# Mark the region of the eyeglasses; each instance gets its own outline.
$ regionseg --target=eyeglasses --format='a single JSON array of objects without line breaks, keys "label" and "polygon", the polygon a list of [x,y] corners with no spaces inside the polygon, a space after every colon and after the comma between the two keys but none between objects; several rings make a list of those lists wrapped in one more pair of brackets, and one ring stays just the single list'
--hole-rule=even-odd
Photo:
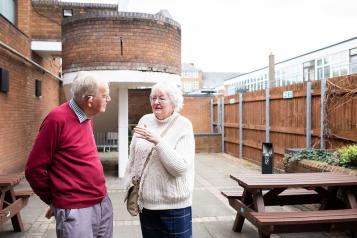
[{"label": "eyeglasses", "polygon": [[108,95],[104,95],[100,98],[107,100],[105,101],[110,101],[111,99],[112,98]]},{"label": "eyeglasses", "polygon": [[163,97],[159,97],[153,96],[155,97],[150,97],[150,101],[153,103],[157,101],[160,103],[165,103],[163,102],[167,101],[167,99]]}]

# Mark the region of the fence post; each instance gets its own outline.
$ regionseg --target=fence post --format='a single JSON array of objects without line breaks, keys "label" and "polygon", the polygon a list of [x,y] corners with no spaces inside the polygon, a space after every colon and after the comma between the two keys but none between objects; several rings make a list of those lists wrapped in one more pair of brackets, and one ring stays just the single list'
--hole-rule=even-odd
[{"label": "fence post", "polygon": [[218,96],[217,101],[217,132],[220,133],[221,133],[221,129],[220,116],[221,118],[220,108],[221,104],[220,106],[220,99]]},{"label": "fence post", "polygon": [[325,102],[326,84],[326,79],[321,79],[321,90],[320,107],[320,149],[325,149],[325,145],[324,130],[325,112],[325,108],[324,104]]},{"label": "fence post", "polygon": [[306,148],[311,148],[311,112],[312,92],[311,87],[312,89],[312,84],[311,82],[307,82],[306,100],[307,104],[306,105]]},{"label": "fence post", "polygon": [[239,95],[239,120],[240,118],[239,125],[239,158],[242,159],[243,159],[243,95],[241,92]]},{"label": "fence post", "polygon": [[222,105],[221,109],[222,115],[221,120],[222,118],[221,123],[221,127],[222,143],[222,153],[224,153],[224,96],[222,96]]},{"label": "fence post", "polygon": [[264,142],[269,143],[270,141],[270,87],[274,87],[275,77],[275,57],[272,52],[269,55],[269,64],[268,73],[269,75],[267,80],[266,95],[266,108],[265,112],[266,120],[266,126],[265,124],[266,130],[266,141]]},{"label": "fence post", "polygon": [[265,107],[265,113],[266,121],[265,125],[266,129],[266,137],[265,142],[268,143],[270,142],[270,84],[268,79],[267,82],[266,93],[265,98],[266,102]]},{"label": "fence post", "polygon": [[213,120],[214,115],[213,112],[214,114],[213,100],[213,96],[211,96],[210,101],[210,133],[212,134],[214,133],[213,124],[214,123]]}]

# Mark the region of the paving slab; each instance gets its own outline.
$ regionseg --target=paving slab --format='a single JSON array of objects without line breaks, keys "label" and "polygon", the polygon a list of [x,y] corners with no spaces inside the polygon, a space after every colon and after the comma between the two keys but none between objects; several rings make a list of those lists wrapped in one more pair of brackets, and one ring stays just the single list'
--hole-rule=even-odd
[{"label": "paving slab", "polygon": [[[230,173],[239,174],[260,173],[260,167],[244,160],[239,159],[229,155],[220,153],[214,154],[196,154],[195,169],[195,184],[192,209],[193,213],[193,238],[258,238],[257,230],[249,222],[245,222],[241,233],[237,233],[232,231],[233,222],[235,217],[235,212],[229,205],[227,199],[220,194],[220,190],[229,189],[238,189],[237,183],[229,178]],[[108,191],[113,204],[114,216],[114,232],[113,237],[124,238],[142,238],[141,234],[139,221],[138,217],[133,217],[128,214],[125,208],[124,200],[125,192],[122,179],[117,178],[117,153],[111,152],[100,154],[103,165],[104,165]],[[52,238],[56,237],[55,228],[55,221],[53,218],[49,220],[44,217],[47,206],[36,196],[31,196],[29,203],[21,212],[22,217],[26,231],[21,233],[13,232],[10,221],[0,226],[0,238]],[[344,232],[334,233],[317,232],[315,233],[303,233],[271,235],[272,238],[278,237],[287,238],[300,238],[304,237],[315,238],[344,238],[348,237]],[[307,208],[300,206],[284,206],[286,207],[269,208],[269,210],[282,209],[291,211]],[[15,189],[24,189],[29,187],[28,183],[24,179]]]}]

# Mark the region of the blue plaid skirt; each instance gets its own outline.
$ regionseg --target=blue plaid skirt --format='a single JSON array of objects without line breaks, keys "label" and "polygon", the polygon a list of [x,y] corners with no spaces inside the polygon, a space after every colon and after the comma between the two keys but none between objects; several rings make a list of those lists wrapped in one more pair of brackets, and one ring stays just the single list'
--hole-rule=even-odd
[{"label": "blue plaid skirt", "polygon": [[139,213],[140,219],[141,227],[143,238],[192,238],[192,211],[190,206],[186,208],[179,209],[159,210],[149,210],[144,208],[140,214]]}]

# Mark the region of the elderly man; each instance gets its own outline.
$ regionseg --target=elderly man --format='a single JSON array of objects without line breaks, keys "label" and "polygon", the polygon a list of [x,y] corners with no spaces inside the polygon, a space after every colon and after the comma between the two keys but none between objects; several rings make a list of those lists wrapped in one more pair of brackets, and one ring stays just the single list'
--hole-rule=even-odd
[{"label": "elderly man", "polygon": [[85,72],[79,72],[72,84],[71,91],[74,97],[69,101],[53,109],[46,117],[40,127],[39,133],[34,144],[26,165],[25,175],[35,193],[46,203],[50,206],[56,220],[56,229],[57,237],[63,238],[72,237],[112,237],[113,223],[113,214],[111,202],[107,194],[103,169],[99,159],[93,134],[93,126],[92,117],[101,112],[105,112],[107,104],[110,100],[108,83],[99,81],[95,76]]}]

